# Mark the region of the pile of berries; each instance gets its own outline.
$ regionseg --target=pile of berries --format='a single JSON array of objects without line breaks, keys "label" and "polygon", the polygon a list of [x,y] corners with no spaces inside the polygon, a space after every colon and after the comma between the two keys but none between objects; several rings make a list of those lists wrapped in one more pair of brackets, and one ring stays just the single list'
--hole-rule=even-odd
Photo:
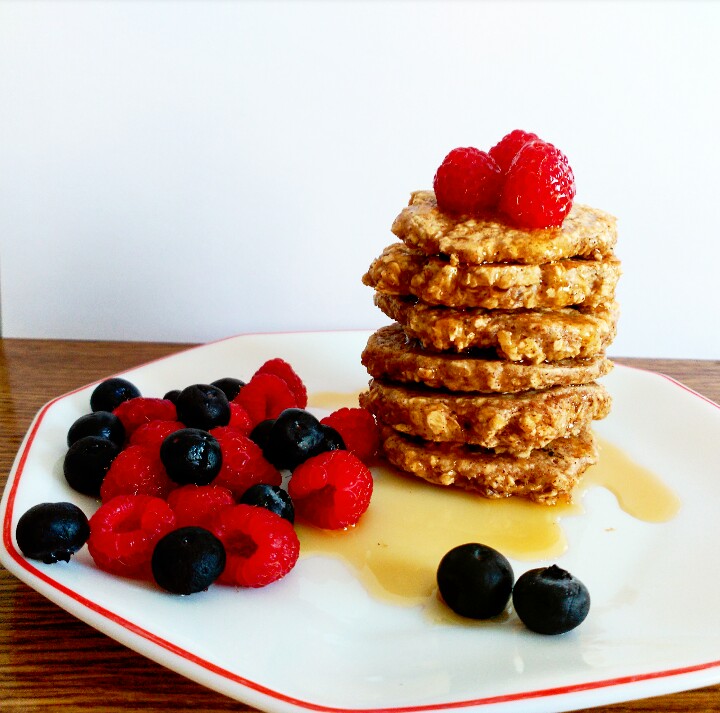
[{"label": "pile of berries", "polygon": [[294,526],[295,517],[320,528],[341,529],[355,525],[369,506],[374,481],[367,464],[375,455],[379,441],[377,426],[370,413],[360,408],[342,408],[320,420],[307,410],[308,396],[304,383],[288,363],[278,358],[265,362],[247,382],[227,377],[209,384],[193,384],[159,398],[142,396],[135,385],[118,377],[99,383],[90,397],[91,412],[79,418],[68,430],[63,470],[66,480],[75,491],[101,499],[101,504],[90,520],[72,503],[41,503],[21,516],[16,531],[18,545],[25,556],[49,563],[67,560],[85,544],[98,567],[116,575],[154,579],[163,589],[183,595],[203,590],[215,581],[233,586],[262,587],[281,578],[291,570],[299,557],[299,541]]},{"label": "pile of berries", "polygon": [[505,556],[489,546],[477,543],[467,543],[453,548],[441,559],[437,571],[437,582],[440,595],[449,608],[463,617],[482,620],[497,616],[503,612],[511,598],[515,612],[526,627],[534,632],[547,635],[563,634],[579,626],[589,614],[590,596],[584,584],[572,574],[556,565],[532,569],[524,573],[515,581],[512,566]]},{"label": "pile of berries", "polygon": [[453,149],[445,158],[435,174],[434,186],[438,207],[444,212],[457,215],[480,216],[498,212],[512,223],[524,229],[541,229],[560,226],[571,208],[576,192],[574,175],[565,155],[553,145],[540,139],[536,134],[514,129],[487,152],[471,147]]}]

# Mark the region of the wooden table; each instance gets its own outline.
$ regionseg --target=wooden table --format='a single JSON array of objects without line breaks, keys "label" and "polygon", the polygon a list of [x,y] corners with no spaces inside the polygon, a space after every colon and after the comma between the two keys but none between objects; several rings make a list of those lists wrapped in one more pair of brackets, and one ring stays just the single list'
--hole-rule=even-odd
[{"label": "wooden table", "polygon": [[[0,566],[0,710],[26,713],[52,710],[112,713],[116,711],[185,711],[189,712],[246,711],[247,707],[204,688],[132,652],[69,615],[20,582]],[[183,349],[186,345],[172,344],[0,339],[0,489],[4,486],[16,452],[33,416],[47,400],[97,379]],[[671,375],[706,396],[720,403],[720,361],[622,360],[618,361]],[[720,711],[720,685],[667,696],[594,709],[619,713],[633,711]]]}]

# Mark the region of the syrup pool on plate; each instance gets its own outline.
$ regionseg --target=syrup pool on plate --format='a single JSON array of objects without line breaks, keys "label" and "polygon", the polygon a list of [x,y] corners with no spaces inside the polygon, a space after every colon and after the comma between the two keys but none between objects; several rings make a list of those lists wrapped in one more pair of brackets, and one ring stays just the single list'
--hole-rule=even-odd
[{"label": "syrup pool on plate", "polygon": [[[425,602],[434,594],[436,566],[444,554],[453,547],[464,542],[480,542],[495,548],[511,558],[529,561],[560,556],[568,546],[561,520],[582,514],[582,494],[592,487],[604,487],[612,492],[623,510],[639,520],[658,523],[672,519],[679,507],[679,499],[654,474],[630,460],[621,450],[600,438],[600,461],[585,473],[573,504],[545,505],[518,498],[489,499],[457,489],[444,489],[385,466],[373,467],[374,489],[370,507],[356,526],[345,531],[333,532],[296,524],[304,556],[320,554],[339,558],[349,564],[371,594],[398,604],[414,605]],[[311,396],[310,406],[326,409],[357,405],[357,394],[324,393]]]},{"label": "syrup pool on plate", "polygon": [[384,599],[412,605],[426,600],[434,591],[437,564],[445,553],[457,544],[474,541],[482,542],[512,557],[530,559],[561,554],[567,545],[559,521],[560,515],[577,511],[576,506],[562,505],[557,509],[519,499],[489,500],[458,489],[443,489],[386,467],[373,467],[374,488],[370,507],[356,526],[345,531],[333,532],[296,524],[303,554],[323,554],[341,558],[350,565],[371,593]]}]

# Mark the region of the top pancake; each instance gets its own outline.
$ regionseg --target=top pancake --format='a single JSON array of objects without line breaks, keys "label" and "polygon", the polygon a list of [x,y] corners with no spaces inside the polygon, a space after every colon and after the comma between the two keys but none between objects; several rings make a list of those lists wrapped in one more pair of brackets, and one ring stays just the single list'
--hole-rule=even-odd
[{"label": "top pancake", "polygon": [[408,245],[428,255],[448,255],[452,263],[512,262],[530,264],[540,264],[571,257],[583,257],[598,260],[611,256],[617,238],[616,219],[607,213],[587,206],[575,204],[560,227],[536,230],[517,229],[492,219],[462,217],[456,218],[439,211],[433,191],[416,191],[411,196],[410,203],[393,222],[392,232]]}]

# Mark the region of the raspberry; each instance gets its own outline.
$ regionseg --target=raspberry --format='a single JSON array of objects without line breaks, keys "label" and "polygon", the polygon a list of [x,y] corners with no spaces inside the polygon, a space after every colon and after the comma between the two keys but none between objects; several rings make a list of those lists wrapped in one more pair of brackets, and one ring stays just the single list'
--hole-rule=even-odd
[{"label": "raspberry", "polygon": [[552,145],[546,142],[536,141],[524,145],[514,159],[507,173],[498,208],[518,226],[527,229],[539,229],[560,226],[571,208],[575,195],[575,183],[573,173],[564,154]]},{"label": "raspberry", "polygon": [[163,420],[172,421],[177,419],[176,407],[170,400],[146,397],[141,396],[130,399],[119,404],[113,412],[123,423],[127,439],[131,436],[135,429],[144,424],[154,420]]},{"label": "raspberry", "polygon": [[373,415],[365,409],[357,407],[353,408],[346,407],[337,410],[321,420],[322,424],[330,426],[340,433],[347,450],[366,462],[376,455],[379,445],[379,431]]},{"label": "raspberry", "polygon": [[195,526],[203,527],[210,529],[215,517],[224,508],[233,506],[235,502],[232,493],[229,489],[216,485],[199,486],[192,484],[176,488],[168,496],[167,501],[176,516],[176,527]]},{"label": "raspberry", "polygon": [[294,503],[297,515],[314,525],[327,529],[341,529],[354,525],[368,508],[373,488],[373,482],[371,472],[358,457],[348,451],[336,450],[326,452],[309,459],[295,469],[290,480],[288,491]]},{"label": "raspberry", "polygon": [[297,407],[302,409],[306,408],[308,401],[308,396],[306,387],[301,379],[289,363],[280,358],[275,358],[265,362],[257,371],[256,374],[272,374],[281,378],[288,386],[295,397]]},{"label": "raspberry", "polygon": [[240,404],[231,401],[230,406],[230,412],[231,410],[230,420],[227,426],[232,428],[238,431],[244,435],[249,435],[252,430],[254,425],[248,413]]},{"label": "raspberry", "polygon": [[230,490],[235,498],[239,499],[249,487],[258,483],[264,483],[272,485],[281,485],[282,477],[278,470],[268,462],[259,446],[247,437],[242,435],[230,427],[220,427],[212,430],[211,434],[219,441],[222,455],[222,465],[220,471],[213,481],[213,485],[221,486]]},{"label": "raspberry", "polygon": [[165,438],[172,433],[186,427],[183,423],[179,421],[154,420],[137,427],[132,434],[128,443],[130,445],[138,445],[147,447],[159,453],[160,446]]},{"label": "raspberry", "polygon": [[103,503],[107,502],[118,495],[145,495],[164,498],[177,486],[170,480],[160,459],[159,452],[145,446],[130,445],[116,456],[107,472],[100,488],[100,496]]},{"label": "raspberry", "polygon": [[90,536],[87,543],[90,554],[98,567],[110,573],[133,577],[140,576],[147,577],[150,573],[150,561],[155,543],[175,527],[175,517],[169,505],[162,499],[146,495],[122,495],[114,498],[100,507],[90,519]]},{"label": "raspberry", "polygon": [[489,151],[490,156],[494,159],[500,168],[502,175],[506,174],[514,158],[521,148],[527,143],[540,140],[536,134],[516,129],[505,136],[493,147]]},{"label": "raspberry", "polygon": [[286,408],[296,407],[296,399],[287,383],[279,376],[267,373],[254,375],[242,389],[234,401],[246,410],[254,426],[267,419],[275,418]]},{"label": "raspberry", "polygon": [[283,577],[294,567],[299,555],[299,541],[292,525],[285,519],[267,509],[251,505],[239,504],[223,510],[217,516],[212,531],[224,545],[226,552],[226,566],[218,581],[225,584],[246,587],[263,587]]},{"label": "raspberry", "polygon": [[442,212],[473,215],[495,207],[499,197],[501,185],[501,174],[499,166],[490,155],[475,148],[454,148],[445,158],[435,174],[434,181],[434,188],[438,206]]}]

